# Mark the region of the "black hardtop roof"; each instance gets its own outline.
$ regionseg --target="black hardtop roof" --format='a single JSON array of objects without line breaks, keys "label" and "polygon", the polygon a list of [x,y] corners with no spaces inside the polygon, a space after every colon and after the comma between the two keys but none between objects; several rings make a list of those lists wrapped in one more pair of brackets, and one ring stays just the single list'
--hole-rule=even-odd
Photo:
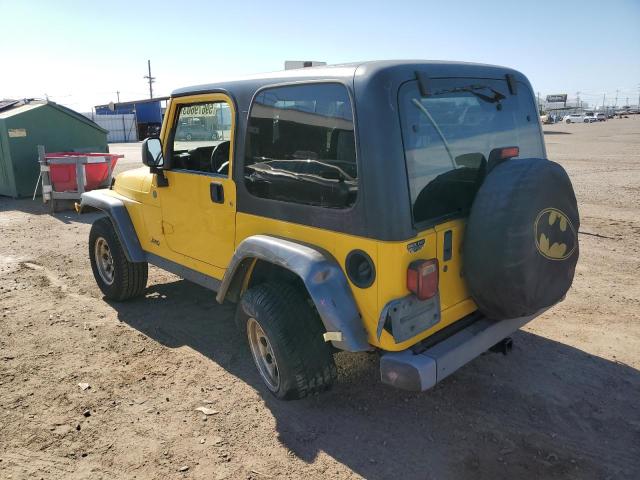
[{"label": "black hardtop roof", "polygon": [[342,83],[351,83],[357,74],[359,81],[372,80],[380,75],[388,74],[405,75],[420,71],[433,78],[452,77],[498,78],[511,73],[519,80],[527,79],[521,73],[509,68],[500,66],[476,63],[445,61],[413,60],[384,60],[376,61],[359,62],[302,68],[246,76],[231,80],[180,88],[173,91],[171,96],[180,96],[217,91],[226,91],[233,95],[237,91],[256,90],[267,85],[318,80],[319,81],[336,81]]}]

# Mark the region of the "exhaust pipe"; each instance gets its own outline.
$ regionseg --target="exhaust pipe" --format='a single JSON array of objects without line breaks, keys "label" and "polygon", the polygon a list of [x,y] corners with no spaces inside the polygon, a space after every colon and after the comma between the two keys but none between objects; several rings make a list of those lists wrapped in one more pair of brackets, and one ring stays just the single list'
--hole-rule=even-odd
[{"label": "exhaust pipe", "polygon": [[490,351],[494,353],[501,353],[504,355],[510,353],[513,347],[513,342],[511,337],[507,337],[496,344],[494,346],[490,347]]}]

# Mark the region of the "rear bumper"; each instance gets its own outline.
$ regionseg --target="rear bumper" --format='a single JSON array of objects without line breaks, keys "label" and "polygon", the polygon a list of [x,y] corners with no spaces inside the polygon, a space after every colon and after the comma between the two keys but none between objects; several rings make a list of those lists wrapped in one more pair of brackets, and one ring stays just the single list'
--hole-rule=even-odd
[{"label": "rear bumper", "polygon": [[542,313],[543,310],[533,315],[514,319],[496,321],[482,317],[452,335],[416,354],[412,349],[399,352],[390,352],[383,354],[380,360],[380,370],[382,382],[404,390],[421,391],[429,389],[464,365],[516,331]]}]

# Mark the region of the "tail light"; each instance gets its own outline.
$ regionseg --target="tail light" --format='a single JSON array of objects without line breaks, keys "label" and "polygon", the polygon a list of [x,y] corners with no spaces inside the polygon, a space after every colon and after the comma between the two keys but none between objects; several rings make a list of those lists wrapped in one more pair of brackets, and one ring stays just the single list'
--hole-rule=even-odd
[{"label": "tail light", "polygon": [[500,150],[500,159],[508,159],[512,158],[520,156],[519,155],[519,147],[505,147]]},{"label": "tail light", "polygon": [[407,272],[407,286],[408,290],[415,294],[419,300],[426,300],[433,297],[438,291],[438,259],[430,259],[428,260],[416,260],[409,265]]}]

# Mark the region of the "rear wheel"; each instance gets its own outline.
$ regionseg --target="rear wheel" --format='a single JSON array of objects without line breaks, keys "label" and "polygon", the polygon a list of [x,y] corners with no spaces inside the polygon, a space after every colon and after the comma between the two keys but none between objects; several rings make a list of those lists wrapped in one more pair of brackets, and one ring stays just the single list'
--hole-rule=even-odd
[{"label": "rear wheel", "polygon": [[127,259],[110,219],[103,217],[93,223],[89,238],[89,253],[92,269],[96,282],[107,299],[121,301],[141,295],[146,287],[148,272],[148,266],[146,262],[131,262]]},{"label": "rear wheel", "polygon": [[330,345],[324,342],[322,325],[315,311],[301,292],[290,284],[262,284],[250,289],[244,294],[238,307],[237,322],[246,335],[254,362],[262,380],[270,391],[279,399],[299,399],[311,394],[325,390],[330,387],[337,375]]}]

